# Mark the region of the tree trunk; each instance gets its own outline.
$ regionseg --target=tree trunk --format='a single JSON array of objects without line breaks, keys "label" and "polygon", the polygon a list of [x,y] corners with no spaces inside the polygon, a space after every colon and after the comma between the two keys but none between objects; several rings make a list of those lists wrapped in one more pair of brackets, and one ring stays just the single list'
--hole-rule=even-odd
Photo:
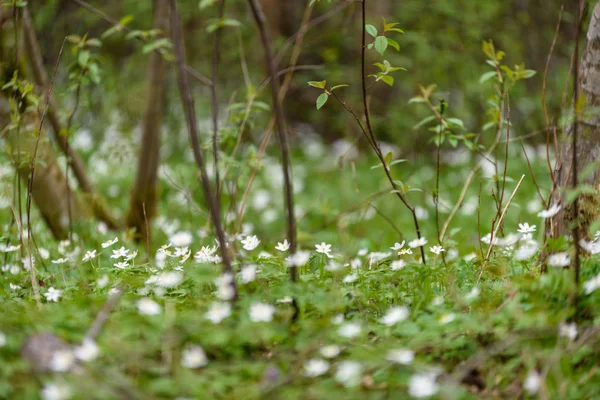
[{"label": "tree trunk", "polygon": [[[147,90],[145,114],[142,126],[142,139],[135,183],[131,193],[130,208],[127,220],[127,226],[136,229],[136,238],[149,240],[150,228],[150,220],[156,214],[157,187],[160,147],[160,132],[162,120],[162,111],[165,88],[166,63],[163,57],[159,52],[155,51],[150,56],[148,71],[148,86]],[[154,0],[154,29],[162,30],[164,37],[169,37],[169,6],[167,0]]]},{"label": "tree trunk", "polygon": [[[580,176],[579,185],[590,185],[593,189],[593,193],[580,194],[578,216],[574,215],[572,204],[565,204],[565,193],[572,180],[572,146],[573,124],[569,128],[560,145],[555,176],[557,187],[552,200],[554,204],[562,203],[563,209],[552,220],[549,227],[551,237],[559,237],[569,233],[572,221],[578,221],[582,238],[590,239],[588,229],[591,223],[599,217],[600,203],[599,185],[600,181],[600,170],[598,162],[600,158],[600,114],[596,111],[600,104],[600,2],[594,8],[587,34],[587,43],[581,61],[579,70],[580,104],[574,106],[579,110],[576,114],[579,128],[577,148],[577,170]],[[589,165],[595,165],[594,171],[587,176],[581,175]]]},{"label": "tree trunk", "polygon": [[[82,205],[75,193],[69,191],[65,178],[59,166],[57,158],[47,137],[42,130],[38,146],[35,164],[35,171],[32,186],[32,198],[51,231],[56,238],[63,239],[67,237],[69,228],[69,220],[76,222],[85,220],[89,217],[89,213]],[[21,115],[22,121],[18,130],[13,128],[8,130],[6,138],[7,152],[13,165],[20,175],[23,182],[29,182],[32,171],[32,160],[36,143],[37,131],[39,127],[39,116],[37,112],[30,108]],[[0,131],[4,130],[10,122],[10,108],[8,100],[2,95],[0,99]],[[27,186],[24,193],[28,192]]]}]

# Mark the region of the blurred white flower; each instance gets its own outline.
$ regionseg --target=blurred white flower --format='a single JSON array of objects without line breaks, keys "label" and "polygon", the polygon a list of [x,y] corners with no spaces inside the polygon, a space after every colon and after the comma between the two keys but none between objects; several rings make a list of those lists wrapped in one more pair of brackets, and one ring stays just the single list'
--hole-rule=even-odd
[{"label": "blurred white flower", "polygon": [[455,320],[456,316],[456,315],[452,313],[448,313],[441,316],[439,320],[440,324],[446,324],[451,322]]},{"label": "blurred white flower", "polygon": [[335,345],[325,345],[327,346],[322,346],[319,351],[322,356],[329,359],[337,357],[340,354],[341,350],[339,346]]},{"label": "blurred white flower", "polygon": [[193,241],[193,236],[191,232],[185,231],[180,231],[175,233],[169,237],[169,242],[174,246],[179,247],[183,247],[191,245]]},{"label": "blurred white flower", "polygon": [[251,282],[255,280],[256,279],[256,275],[257,269],[256,265],[251,264],[243,267],[240,272],[242,283],[246,284]]},{"label": "blurred white flower", "polygon": [[584,283],[584,289],[587,294],[589,294],[599,288],[600,288],[600,274],[599,274]]},{"label": "blurred white flower", "polygon": [[403,248],[404,244],[405,246],[405,241],[401,241],[403,242],[401,243],[396,242],[393,247],[390,247],[391,250],[398,251]]},{"label": "blurred white flower", "polygon": [[534,241],[528,241],[521,245],[515,252],[515,259],[517,260],[524,261],[529,259],[533,257],[537,252],[539,248],[539,244]]},{"label": "blurred white flower", "polygon": [[235,295],[233,284],[233,280],[234,280],[233,276],[229,273],[224,273],[214,281],[217,288],[216,294],[218,298],[222,300],[231,300]]},{"label": "blurred white flower", "polygon": [[151,299],[147,298],[139,299],[137,303],[138,312],[143,315],[157,315],[161,313],[161,307],[158,303]]},{"label": "blurred white flower", "polygon": [[81,345],[74,348],[74,354],[76,358],[82,361],[87,362],[92,361],[98,357],[99,353],[99,349],[96,343],[92,340],[85,338]]},{"label": "blurred white flower", "polygon": [[385,315],[381,318],[379,322],[385,325],[390,326],[394,325],[401,321],[405,320],[409,315],[409,309],[406,307],[401,306],[397,307],[393,307],[388,310]]},{"label": "blurred white flower", "polygon": [[409,244],[408,244],[410,248],[415,248],[425,246],[427,243],[427,241],[425,237],[420,237],[422,238],[415,239],[409,242]]},{"label": "blurred white flower", "polygon": [[530,371],[525,380],[523,384],[523,388],[531,395],[535,395],[538,391],[540,386],[541,381],[541,377],[537,371],[535,370],[531,370],[533,371]]},{"label": "blurred white flower", "polygon": [[343,361],[338,364],[337,369],[335,376],[335,379],[342,384],[347,387],[356,386],[361,383],[362,366],[359,362],[351,361]]},{"label": "blurred white flower", "polygon": [[564,252],[559,252],[561,253],[556,253],[549,256],[547,262],[549,266],[558,268],[563,267],[570,265],[571,261],[568,255],[568,253]]},{"label": "blurred white flower", "polygon": [[407,349],[396,349],[390,350],[387,354],[386,359],[394,363],[405,365],[411,364],[414,359],[414,351]]},{"label": "blurred white flower", "polygon": [[358,275],[356,274],[348,274],[343,280],[344,283],[351,283],[355,282],[358,278]]},{"label": "blurred white flower", "polygon": [[329,370],[330,364],[326,361],[322,359],[309,359],[304,365],[304,370],[303,375],[311,378],[320,376],[324,374]]},{"label": "blurred white flower", "polygon": [[57,372],[65,372],[69,370],[74,366],[75,362],[75,356],[71,350],[60,350],[55,352],[54,352],[50,361],[50,366],[49,364],[51,370]]},{"label": "blurred white flower", "polygon": [[297,251],[297,252],[293,254],[288,257],[288,266],[290,267],[297,266],[295,267],[302,266],[306,264],[307,264],[310,258],[310,252],[306,251]]},{"label": "blurred white flower", "polygon": [[205,314],[205,318],[209,320],[214,324],[218,324],[231,315],[231,304],[224,302],[213,302],[208,310]]},{"label": "blurred white flower", "polygon": [[559,326],[559,336],[561,336],[566,337],[572,341],[576,339],[578,334],[578,330],[577,325],[576,323],[561,323]]},{"label": "blurred white flower", "polygon": [[418,398],[430,397],[434,395],[439,391],[439,387],[436,381],[438,375],[438,371],[427,371],[429,372],[418,373],[411,376],[409,383],[409,394],[411,397]]},{"label": "blurred white flower", "polygon": [[256,322],[269,322],[273,319],[273,315],[275,311],[275,307],[269,304],[263,303],[255,303],[250,306],[249,314],[251,321]]},{"label": "blurred white flower", "polygon": [[351,339],[357,337],[361,332],[362,328],[360,324],[356,322],[349,322],[341,325],[338,330],[338,334],[343,337]]},{"label": "blurred white flower", "polygon": [[96,250],[91,250],[93,251],[86,251],[86,252],[82,260],[84,262],[88,261],[95,258],[96,256]]},{"label": "blurred white flower", "polygon": [[197,345],[191,345],[182,350],[181,363],[182,367],[193,369],[203,367],[208,364],[208,360],[206,355],[202,347]]},{"label": "blurred white flower", "polygon": [[70,388],[66,384],[62,383],[49,383],[44,386],[42,390],[41,395],[42,400],[66,400],[70,399],[72,395]]},{"label": "blurred white flower", "polygon": [[432,247],[430,247],[430,252],[431,252],[436,255],[438,255],[445,251],[445,250],[442,246],[436,245]]},{"label": "blurred white flower", "polygon": [[119,269],[124,269],[129,266],[129,263],[125,261],[126,262],[118,262],[112,265],[115,265],[113,266]]}]

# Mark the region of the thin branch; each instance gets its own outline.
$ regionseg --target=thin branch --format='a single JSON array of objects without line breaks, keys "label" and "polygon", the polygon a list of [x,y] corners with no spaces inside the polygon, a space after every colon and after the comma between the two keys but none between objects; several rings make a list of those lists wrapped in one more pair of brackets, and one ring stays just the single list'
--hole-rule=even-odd
[{"label": "thin branch", "polygon": [[[279,97],[279,81],[275,78],[277,70],[273,54],[272,43],[265,16],[258,0],[248,0],[254,19],[258,26],[265,53],[268,75],[272,77],[271,84],[273,105],[279,140],[281,150],[284,185],[287,214],[287,234],[290,245],[290,254],[294,254],[297,249],[296,233],[293,192],[291,177],[289,154],[285,125],[285,121],[283,111]],[[296,266],[291,266],[290,271],[292,281],[296,282],[297,276]]]},{"label": "thin branch", "polygon": [[[94,7],[88,3],[82,0],[71,0],[75,3],[81,7],[100,17],[104,21],[115,27],[118,27],[120,31],[129,32],[132,30],[125,25],[121,25],[119,21],[115,19],[98,9]],[[184,63],[184,68],[187,73],[199,81],[206,86],[212,86],[212,81],[201,73],[195,69],[185,64]],[[137,39],[142,40],[139,36]]]},{"label": "thin branch", "polygon": [[231,287],[233,291],[232,301],[237,300],[238,296],[237,286],[233,277],[233,271],[228,246],[222,224],[216,197],[213,195],[208,174],[207,175],[205,160],[199,143],[197,124],[189,80],[185,69],[184,58],[184,48],[180,18],[177,9],[177,0],[170,0],[171,8],[172,33],[175,50],[178,69],[178,79],[179,89],[182,101],[194,157],[197,166],[200,172],[200,178],[206,200],[208,204],[212,221],[215,228],[219,244],[223,265],[224,272],[232,275],[231,283]]},{"label": "thin branch", "polygon": [[[376,139],[371,123],[371,118],[367,100],[366,51],[367,47],[366,42],[366,4],[367,0],[362,0],[362,25],[361,29],[362,33],[361,64],[362,99],[368,133],[367,137],[369,138],[376,153],[382,163],[383,168],[396,194],[412,214],[416,232],[419,239],[422,237],[418,220],[415,209],[406,199],[397,186],[386,163],[379,144]],[[423,264],[426,263],[425,251],[423,246],[420,246],[420,250]]]}]

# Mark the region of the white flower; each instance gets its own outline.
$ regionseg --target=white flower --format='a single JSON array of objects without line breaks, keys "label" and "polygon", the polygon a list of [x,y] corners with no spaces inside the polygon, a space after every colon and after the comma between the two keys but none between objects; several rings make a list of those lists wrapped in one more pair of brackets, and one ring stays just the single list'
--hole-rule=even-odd
[{"label": "white flower", "polygon": [[42,390],[41,395],[42,400],[67,400],[71,398],[71,391],[69,387],[65,384],[50,383],[44,386]]},{"label": "white flower", "polygon": [[408,248],[404,248],[406,249],[400,249],[402,250],[398,251],[397,255],[413,254],[412,249]]},{"label": "white flower", "polygon": [[287,240],[286,238],[284,241],[285,242],[278,242],[277,246],[275,248],[276,250],[281,251],[286,251],[289,249],[290,245]]},{"label": "white flower", "polygon": [[569,265],[571,261],[567,253],[565,252],[559,252],[561,253],[556,253],[549,256],[547,261],[549,266],[558,268],[561,267],[565,267]]},{"label": "white flower", "polygon": [[554,216],[560,211],[562,207],[559,205],[553,204],[548,210],[544,210],[539,212],[536,216],[543,218],[550,218]]},{"label": "white flower", "polygon": [[451,313],[447,314],[445,314],[441,316],[439,320],[440,324],[446,324],[451,322],[455,320],[456,316],[455,314]]},{"label": "white flower", "polygon": [[73,351],[76,358],[82,361],[87,362],[92,361],[97,358],[99,353],[99,349],[96,343],[92,340],[85,338],[82,343],[81,346],[75,347]]},{"label": "white flower", "polygon": [[515,259],[517,260],[524,261],[529,259],[533,257],[537,253],[539,246],[537,242],[533,241],[528,241],[517,249],[515,253]]},{"label": "white flower", "polygon": [[425,237],[420,237],[422,238],[415,239],[409,242],[409,244],[408,244],[410,248],[415,248],[425,246],[427,243],[427,241]]},{"label": "white flower", "polygon": [[101,244],[102,248],[107,248],[118,242],[118,238],[116,236],[113,240],[109,240]]},{"label": "white flower", "polygon": [[335,345],[328,345],[321,347],[319,352],[323,357],[331,359],[336,357],[340,354],[341,350],[339,346]]},{"label": "white flower", "polygon": [[387,354],[386,359],[394,363],[405,365],[411,364],[414,359],[414,351],[407,349],[396,349],[390,350]]},{"label": "white flower", "polygon": [[418,373],[411,376],[409,383],[409,394],[411,397],[418,398],[430,397],[434,395],[438,392],[439,388],[436,379],[438,375],[437,371],[430,371],[422,373]]},{"label": "white flower", "polygon": [[[131,261],[132,260],[136,257],[138,253],[137,250],[125,256],[125,260],[127,261]],[[191,255],[191,252],[190,253]]]},{"label": "white flower", "polygon": [[348,274],[343,280],[344,283],[350,283],[354,282],[358,279],[358,275],[356,274]]},{"label": "white flower", "polygon": [[310,257],[310,252],[306,251],[297,251],[297,252],[293,254],[288,257],[288,266],[291,267],[296,266],[296,267],[305,265],[309,261]]},{"label": "white flower", "polygon": [[406,262],[403,260],[395,260],[390,263],[391,270],[395,271],[403,269],[406,266]]},{"label": "white flower", "polygon": [[315,247],[316,248],[316,252],[323,254],[324,254],[329,257],[331,257],[331,245],[324,242],[320,243],[322,244],[316,244]]},{"label": "white flower", "polygon": [[351,361],[343,361],[338,364],[335,379],[339,382],[345,386],[357,386],[361,380],[362,366],[359,362]]},{"label": "white flower", "polygon": [[156,278],[155,285],[166,288],[172,288],[178,286],[182,282],[184,278],[182,272],[172,271],[167,272],[160,273]]},{"label": "white flower", "polygon": [[206,355],[202,347],[197,345],[191,345],[182,351],[181,364],[183,367],[193,369],[203,367],[208,364],[208,360]]},{"label": "white flower", "polygon": [[275,307],[269,304],[263,303],[255,303],[250,306],[249,314],[251,321],[256,322],[269,322],[273,319],[273,315],[275,311]]},{"label": "white flower", "polygon": [[93,251],[86,251],[86,252],[82,260],[83,262],[88,261],[95,258],[96,256],[96,250],[91,250]]},{"label": "white flower", "polygon": [[362,249],[360,249],[357,254],[359,256],[364,256],[368,253],[368,249],[364,248]]},{"label": "white flower", "polygon": [[123,245],[120,249],[114,250],[111,252],[113,253],[110,258],[117,259],[124,257],[126,257],[129,252],[129,250],[124,248]]},{"label": "white flower", "polygon": [[343,314],[339,314],[335,316],[331,319],[331,322],[335,325],[339,325],[343,323],[344,321],[344,316]]},{"label": "white flower", "polygon": [[13,284],[14,283],[9,283],[9,285],[10,289],[14,291],[22,288],[21,287],[21,286]]},{"label": "white flower", "polygon": [[470,292],[466,294],[465,298],[467,301],[471,301],[475,299],[479,296],[480,292],[480,289],[477,287],[473,287]]},{"label": "white flower", "polygon": [[231,315],[231,304],[224,302],[213,302],[208,310],[205,314],[205,318],[209,320],[214,324],[218,324]]},{"label": "white flower", "polygon": [[246,284],[251,282],[255,280],[256,278],[256,265],[251,264],[243,267],[240,272],[242,283]]},{"label": "white flower", "polygon": [[541,378],[538,372],[534,370],[532,370],[528,375],[525,380],[523,384],[523,388],[530,394],[533,395],[537,393],[541,382]]},{"label": "white flower", "polygon": [[406,307],[400,306],[398,307],[391,307],[386,313],[380,320],[379,322],[385,325],[390,326],[394,325],[399,322],[405,320],[409,315],[409,309]]},{"label": "white flower", "polygon": [[559,326],[559,336],[568,337],[571,341],[576,339],[578,334],[577,324],[575,323],[561,323]]},{"label": "white flower", "polygon": [[599,288],[600,288],[600,273],[593,278],[587,281],[583,284],[586,293],[589,294]]},{"label": "white flower", "polygon": [[67,258],[60,258],[56,260],[52,260],[50,261],[54,264],[62,264],[67,262],[70,260]]},{"label": "white flower", "polygon": [[219,277],[215,280],[215,284],[217,287],[217,291],[216,293],[218,298],[222,300],[231,300],[235,295],[233,284],[233,276],[229,273],[224,273]]},{"label": "white flower", "polygon": [[161,307],[158,303],[151,299],[147,298],[139,299],[137,303],[138,312],[143,315],[157,315],[161,313]]},{"label": "white flower", "polygon": [[333,260],[329,260],[328,264],[325,266],[325,270],[328,271],[337,271],[343,268],[343,266],[339,263]]},{"label": "white flower", "polygon": [[470,253],[464,256],[463,258],[465,262],[469,262],[473,260],[477,257],[476,253],[472,252],[474,253]]},{"label": "white flower", "polygon": [[115,267],[119,269],[124,269],[129,266],[129,263],[125,261],[123,262],[118,262],[114,264],[113,263],[114,267]]},{"label": "white flower", "polygon": [[253,250],[259,245],[260,241],[257,237],[258,236],[252,235],[254,236],[246,236],[246,238],[241,240],[242,245],[243,243],[243,248],[248,251],[252,251]]},{"label": "white flower", "polygon": [[189,246],[193,241],[193,235],[189,232],[185,231],[181,231],[174,234],[169,237],[169,242],[173,244],[174,246],[178,247],[182,247]]},{"label": "white flower", "polygon": [[20,271],[20,267],[17,265],[11,265],[10,269],[10,273],[14,275],[17,275]]},{"label": "white flower", "polygon": [[324,374],[329,370],[330,364],[326,361],[322,359],[309,359],[304,365],[304,370],[303,374],[304,376],[312,378],[320,376]]},{"label": "white flower", "polygon": [[436,255],[438,255],[445,251],[445,250],[442,246],[436,245],[432,247],[430,247],[430,252],[431,252]]},{"label": "white flower", "polygon": [[43,259],[48,259],[50,255],[49,251],[43,248],[39,248],[39,254],[42,258]]},{"label": "white flower", "polygon": [[50,369],[56,372],[65,372],[69,370],[74,366],[75,362],[75,356],[71,350],[60,350],[55,352],[54,352],[50,361]]},{"label": "white flower", "polygon": [[102,288],[106,287],[109,282],[109,279],[107,275],[104,275],[96,281],[97,286],[98,288]]},{"label": "white flower", "polygon": [[401,243],[396,242],[393,247],[391,247],[389,248],[395,251],[398,251],[403,248],[404,244],[405,246],[405,241],[401,241],[403,242]]},{"label": "white flower", "polygon": [[519,229],[517,231],[524,234],[536,232],[536,225],[530,225],[526,222],[524,223],[519,223],[518,225]]},{"label": "white flower", "polygon": [[593,241],[586,241],[585,239],[581,239],[579,243],[581,248],[585,250],[588,253],[594,255],[600,253],[600,242],[596,239]]},{"label": "white flower", "polygon": [[362,329],[360,324],[355,322],[350,322],[344,324],[340,326],[338,330],[338,334],[343,337],[351,339],[356,337],[360,334]]},{"label": "white flower", "polygon": [[50,287],[44,295],[46,297],[47,301],[50,301],[57,302],[58,300],[62,295],[62,290],[58,290],[53,287]]}]

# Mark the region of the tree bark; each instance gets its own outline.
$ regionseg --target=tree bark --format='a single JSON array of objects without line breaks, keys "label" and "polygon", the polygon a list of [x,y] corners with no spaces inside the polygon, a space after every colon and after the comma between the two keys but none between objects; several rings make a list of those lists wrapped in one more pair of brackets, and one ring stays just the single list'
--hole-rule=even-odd
[{"label": "tree bark", "polygon": [[[80,222],[89,218],[89,214],[74,192],[68,193],[66,181],[52,147],[43,130],[40,135],[36,159],[32,160],[36,143],[37,132],[39,125],[39,116],[37,112],[30,108],[21,115],[22,120],[19,129],[11,129],[7,132],[6,141],[7,152],[13,165],[18,172],[24,182],[28,182],[32,172],[32,162],[35,161],[35,171],[32,186],[32,198],[51,231],[56,238],[63,239],[68,236],[69,224],[69,205],[71,212],[71,219],[75,222]],[[4,130],[10,122],[10,107],[5,95],[0,95],[0,131]]]},{"label": "tree bark", "polygon": [[[136,175],[135,184],[131,192],[130,208],[127,220],[127,226],[136,229],[136,238],[150,240],[150,221],[156,212],[158,170],[160,158],[160,134],[162,119],[162,111],[165,88],[166,68],[166,63],[163,57],[159,52],[155,51],[150,56],[148,71],[148,86],[147,90],[145,114],[142,126],[142,139]],[[162,30],[164,37],[169,37],[169,5],[167,0],[154,0],[154,29]]]},{"label": "tree bark", "polygon": [[[566,203],[565,194],[572,178],[573,165],[572,160],[574,123],[569,127],[560,145],[555,176],[557,186],[552,199],[552,204],[562,204],[563,208],[552,220],[549,227],[551,237],[559,237],[568,233],[574,220],[578,222],[582,238],[590,239],[588,229],[590,225],[600,214],[600,194],[599,190],[600,176],[600,168],[598,163],[600,159],[600,114],[594,110],[600,107],[600,3],[596,3],[592,15],[587,34],[587,43],[581,59],[578,82],[580,97],[579,104],[574,105],[579,130],[577,146],[577,170],[580,176],[579,185],[590,185],[593,189],[593,193],[580,194],[578,202],[578,215],[574,215],[573,206]],[[592,173],[586,176],[581,175],[589,165],[596,165]]]}]

